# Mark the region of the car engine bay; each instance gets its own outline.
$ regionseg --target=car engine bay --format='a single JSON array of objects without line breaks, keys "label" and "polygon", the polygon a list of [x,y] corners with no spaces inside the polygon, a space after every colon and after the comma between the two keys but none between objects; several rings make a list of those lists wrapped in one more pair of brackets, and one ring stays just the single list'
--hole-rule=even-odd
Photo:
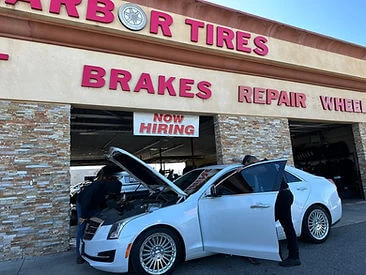
[{"label": "car engine bay", "polygon": [[98,218],[104,220],[103,224],[106,225],[112,224],[118,221],[134,216],[144,213],[148,213],[167,206],[174,204],[178,202],[179,197],[175,192],[170,191],[161,190],[150,193],[149,195],[142,197],[135,197],[132,195],[128,196],[116,197],[111,199],[107,201],[106,206],[102,211],[95,215]]}]

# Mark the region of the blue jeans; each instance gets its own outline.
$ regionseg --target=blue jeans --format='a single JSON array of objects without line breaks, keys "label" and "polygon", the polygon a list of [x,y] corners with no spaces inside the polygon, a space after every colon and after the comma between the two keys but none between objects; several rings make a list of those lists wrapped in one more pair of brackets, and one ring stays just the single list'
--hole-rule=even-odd
[{"label": "blue jeans", "polygon": [[80,225],[79,220],[81,216],[81,208],[79,204],[77,203],[76,202],[77,220],[78,223],[77,228],[76,245],[76,252],[77,256],[80,256],[80,246],[81,240],[83,236],[85,228],[85,221],[81,224]]},{"label": "blue jeans", "polygon": [[[76,252],[77,256],[80,256],[80,247],[81,239],[83,238],[84,232],[86,225],[86,221],[85,221],[81,224],[80,225],[79,220],[81,216],[81,207],[79,203],[76,203],[77,216],[78,222],[77,230],[76,243]],[[92,210],[88,210],[86,218],[87,216],[88,218],[93,216],[99,211],[96,209]]]}]

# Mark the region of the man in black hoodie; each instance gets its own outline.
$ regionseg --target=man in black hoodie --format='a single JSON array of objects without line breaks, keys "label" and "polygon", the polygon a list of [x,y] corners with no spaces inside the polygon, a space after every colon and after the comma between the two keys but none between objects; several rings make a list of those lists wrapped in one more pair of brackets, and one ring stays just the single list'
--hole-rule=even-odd
[{"label": "man in black hoodie", "polygon": [[275,221],[279,220],[280,223],[284,230],[287,239],[288,257],[278,264],[281,266],[287,267],[301,265],[299,254],[299,250],[298,246],[296,233],[293,225],[291,211],[291,206],[294,200],[294,197],[287,183],[283,179],[280,186],[279,194],[278,193],[275,205]]},{"label": "man in black hoodie", "polygon": [[102,179],[94,181],[89,185],[84,188],[78,195],[76,204],[78,221],[78,226],[76,242],[77,263],[80,264],[84,262],[84,259],[80,255],[80,244],[82,236],[84,232],[85,226],[85,221],[106,207],[106,201],[111,198],[121,193],[121,183],[116,177],[112,176],[105,175]]}]

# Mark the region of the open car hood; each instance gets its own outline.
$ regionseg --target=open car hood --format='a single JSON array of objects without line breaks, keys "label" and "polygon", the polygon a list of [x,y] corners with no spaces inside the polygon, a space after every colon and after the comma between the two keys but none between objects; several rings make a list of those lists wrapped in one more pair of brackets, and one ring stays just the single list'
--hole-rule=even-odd
[{"label": "open car hood", "polygon": [[187,196],[187,194],[178,187],[171,181],[154,169],[147,164],[128,152],[122,149],[114,147],[111,147],[107,156],[107,159],[111,161],[120,167],[124,169],[130,173],[136,178],[140,180],[145,186],[151,190],[155,190],[162,187],[168,187],[180,196]]}]

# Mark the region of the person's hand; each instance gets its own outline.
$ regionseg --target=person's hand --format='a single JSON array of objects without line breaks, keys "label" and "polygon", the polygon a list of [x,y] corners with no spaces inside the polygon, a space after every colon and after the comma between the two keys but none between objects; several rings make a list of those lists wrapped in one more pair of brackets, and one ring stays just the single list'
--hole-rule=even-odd
[{"label": "person's hand", "polygon": [[86,219],[80,217],[79,220],[79,224],[83,224],[86,220]]}]

